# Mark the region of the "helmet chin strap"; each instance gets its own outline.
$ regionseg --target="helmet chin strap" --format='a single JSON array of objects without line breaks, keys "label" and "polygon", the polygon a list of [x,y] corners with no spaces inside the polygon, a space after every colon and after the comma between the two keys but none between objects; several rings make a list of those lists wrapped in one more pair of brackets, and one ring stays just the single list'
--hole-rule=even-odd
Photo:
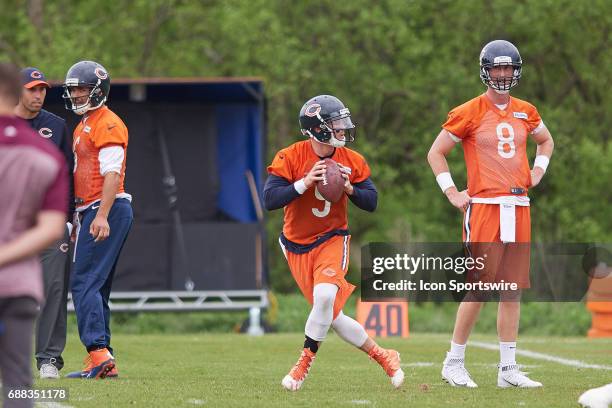
[{"label": "helmet chin strap", "polygon": [[339,140],[337,139],[332,135],[329,141],[330,142],[323,142],[319,140],[311,134],[310,133],[310,138],[314,140],[316,142],[322,144],[331,146],[336,148],[345,146],[345,141]]},{"label": "helmet chin strap", "polygon": [[76,107],[72,109],[75,114],[79,115],[83,115],[88,111],[91,109],[91,105],[89,99],[88,102],[85,104],[78,107]]},{"label": "helmet chin strap", "polygon": [[332,134],[329,145],[330,144],[334,147],[343,147],[345,146],[345,142],[344,140],[340,140],[336,139]]},{"label": "helmet chin strap", "polygon": [[493,88],[493,90],[497,93],[501,95],[509,94],[510,91],[508,90],[500,90]]}]

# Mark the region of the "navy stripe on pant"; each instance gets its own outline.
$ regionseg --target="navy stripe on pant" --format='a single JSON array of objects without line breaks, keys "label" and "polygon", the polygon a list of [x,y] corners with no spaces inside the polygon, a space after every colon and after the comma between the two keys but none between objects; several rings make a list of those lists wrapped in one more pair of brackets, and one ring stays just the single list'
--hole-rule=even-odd
[{"label": "navy stripe on pant", "polygon": [[80,338],[85,347],[89,348],[100,347],[107,347],[112,352],[110,345],[110,310],[108,305],[115,268],[121,251],[133,221],[133,214],[130,202],[126,199],[116,199],[111,208],[108,218],[110,229],[110,234],[108,238],[97,243],[89,232],[90,226],[96,215],[98,210],[89,208],[82,212],[81,226],[76,245],[76,251],[71,280],[71,289],[77,320]]}]

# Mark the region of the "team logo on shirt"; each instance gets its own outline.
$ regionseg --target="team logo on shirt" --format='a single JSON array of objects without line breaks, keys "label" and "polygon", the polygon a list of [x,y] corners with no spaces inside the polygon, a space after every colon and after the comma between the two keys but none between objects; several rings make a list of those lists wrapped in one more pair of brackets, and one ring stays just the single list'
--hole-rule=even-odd
[{"label": "team logo on shirt", "polygon": [[326,269],[322,271],[323,274],[329,277],[334,277],[336,275],[336,271],[334,269],[330,268],[326,268]]},{"label": "team logo on shirt", "polygon": [[314,104],[312,104],[306,107],[305,111],[305,115],[309,117],[314,117],[318,115],[321,110],[321,105],[316,103]]},{"label": "team logo on shirt", "polygon": [[109,77],[106,71],[99,67],[96,67],[95,71],[94,72],[97,77],[103,80]]},{"label": "team logo on shirt", "polygon": [[39,135],[45,138],[51,138],[53,134],[52,130],[50,128],[44,127],[38,130]]},{"label": "team logo on shirt", "polygon": [[516,118],[521,119],[528,119],[528,117],[527,113],[521,112],[513,112],[513,116]]}]

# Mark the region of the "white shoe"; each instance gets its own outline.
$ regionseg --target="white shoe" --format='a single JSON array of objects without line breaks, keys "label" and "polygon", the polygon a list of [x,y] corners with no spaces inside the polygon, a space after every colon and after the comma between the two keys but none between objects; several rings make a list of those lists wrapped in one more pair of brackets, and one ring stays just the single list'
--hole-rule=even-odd
[{"label": "white shoe", "polygon": [[43,379],[58,379],[60,378],[59,373],[59,371],[55,365],[54,366],[51,362],[49,363],[45,363],[41,365],[40,370],[40,378]]},{"label": "white shoe", "polygon": [[608,408],[612,401],[612,383],[604,386],[588,390],[579,397],[578,402],[582,407],[589,408]]},{"label": "white shoe", "polygon": [[518,364],[510,364],[512,365],[499,366],[498,375],[498,379],[497,383],[498,387],[505,388],[511,387],[526,388],[533,388],[542,387],[542,383],[529,379],[526,375],[526,373],[520,371]]},{"label": "white shoe", "polygon": [[468,371],[464,368],[464,359],[454,358],[449,357],[448,353],[444,362],[442,372],[441,372],[443,380],[450,384],[452,386],[458,387],[477,388],[477,385],[471,378]]}]

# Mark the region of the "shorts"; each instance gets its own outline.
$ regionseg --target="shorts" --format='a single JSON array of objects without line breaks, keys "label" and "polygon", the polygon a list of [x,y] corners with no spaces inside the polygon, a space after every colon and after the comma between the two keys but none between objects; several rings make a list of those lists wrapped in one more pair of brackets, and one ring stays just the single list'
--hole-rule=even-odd
[{"label": "shorts", "polygon": [[515,243],[502,243],[500,239],[500,206],[496,204],[489,204],[471,203],[464,216],[463,239],[467,246],[469,254],[474,258],[483,257],[485,267],[478,270],[474,268],[468,272],[467,282],[503,282],[516,283],[519,288],[530,288],[529,274],[530,264],[530,245],[531,237],[530,206],[515,206],[516,223],[515,228]]},{"label": "shorts", "polygon": [[331,283],[338,287],[333,310],[333,319],[337,317],[355,288],[355,286],[351,284],[345,279],[349,262],[350,236],[338,236],[332,238],[308,252],[303,254],[298,254],[287,251],[281,243],[282,248],[294,279],[307,301],[312,305],[314,286],[321,283]]}]

